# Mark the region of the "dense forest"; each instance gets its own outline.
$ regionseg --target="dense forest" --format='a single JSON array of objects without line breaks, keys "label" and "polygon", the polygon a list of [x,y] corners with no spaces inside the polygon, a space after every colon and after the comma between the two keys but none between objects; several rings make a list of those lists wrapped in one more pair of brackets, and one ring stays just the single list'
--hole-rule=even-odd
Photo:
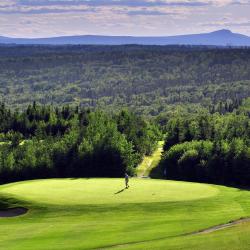
[{"label": "dense forest", "polygon": [[71,108],[67,106],[60,108],[54,108],[50,106],[40,106],[33,102],[33,105],[29,105],[27,109],[22,112],[13,111],[6,109],[3,103],[0,108],[0,183],[12,181],[38,178],[59,177],[90,177],[94,176],[103,177],[116,177],[123,176],[126,170],[132,176],[135,168],[144,155],[151,154],[161,136],[161,133],[157,125],[149,122],[134,114],[124,110],[112,116],[101,111],[91,111],[77,107]]},{"label": "dense forest", "polygon": [[193,181],[215,183],[219,184],[249,186],[250,180],[250,98],[243,101],[242,105],[233,112],[228,112],[225,114],[203,112],[194,115],[177,113],[166,122],[164,126],[167,134],[165,141],[163,157],[160,165],[162,173],[167,178],[172,179]]},{"label": "dense forest", "polygon": [[81,107],[96,107],[107,110],[118,110],[125,106],[140,114],[155,116],[166,111],[175,110],[178,104],[181,108],[186,108],[188,103],[189,110],[206,108],[226,102],[230,105],[234,102],[250,96],[250,48],[242,48],[191,47],[185,46],[143,46],[129,45],[127,46],[0,46],[0,97],[5,104],[12,109],[17,108],[25,109],[33,100],[40,104],[52,104],[56,106],[71,105],[77,105]]},{"label": "dense forest", "polygon": [[133,176],[136,167],[146,155],[150,155],[155,148],[158,140],[165,140],[163,156],[158,170],[164,178],[172,179],[205,182],[232,185],[249,185],[250,179],[250,48],[230,48],[174,46],[15,46],[0,46],[0,183],[27,179],[57,177],[122,177],[126,171]]},{"label": "dense forest", "polygon": [[156,147],[158,141],[165,137],[164,151],[160,165],[161,176],[170,179],[215,183],[220,184],[248,186],[250,181],[250,98],[244,100],[239,104],[223,107],[223,113],[215,112],[215,108],[206,111],[202,110],[192,113],[177,110],[167,115],[163,114],[153,119],[146,119],[125,109],[112,114],[99,110],[92,111],[86,108],[65,106],[58,108],[34,103],[22,111],[11,111],[3,103],[0,107],[0,183],[19,180],[39,178],[62,177],[122,177],[126,171],[132,176],[137,166],[142,160],[145,155],[150,155]]}]

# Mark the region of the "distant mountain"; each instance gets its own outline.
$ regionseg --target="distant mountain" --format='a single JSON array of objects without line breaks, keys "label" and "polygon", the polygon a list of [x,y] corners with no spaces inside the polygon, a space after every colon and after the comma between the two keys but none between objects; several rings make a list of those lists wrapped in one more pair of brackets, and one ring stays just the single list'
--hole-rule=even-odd
[{"label": "distant mountain", "polygon": [[250,37],[242,34],[233,33],[229,30],[224,29],[209,33],[195,34],[174,36],[156,37],[143,37],[121,36],[97,36],[93,35],[73,36],[67,36],[47,38],[32,39],[22,38],[12,38],[0,36],[0,44],[35,44],[60,45],[69,44],[74,45],[79,44],[88,45],[86,44],[99,45],[120,45],[129,44],[152,45],[203,45],[226,46],[250,46]]}]

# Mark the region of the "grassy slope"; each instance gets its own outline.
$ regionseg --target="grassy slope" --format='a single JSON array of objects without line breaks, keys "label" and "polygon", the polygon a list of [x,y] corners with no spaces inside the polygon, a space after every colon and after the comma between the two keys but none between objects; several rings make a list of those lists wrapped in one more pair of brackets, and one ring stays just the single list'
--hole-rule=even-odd
[{"label": "grassy slope", "polygon": [[249,236],[250,232],[249,224],[240,225],[206,235],[180,236],[184,234],[243,217],[250,216],[250,192],[236,189],[210,185],[157,180],[131,179],[131,189],[122,191],[124,184],[122,179],[66,179],[64,180],[51,180],[33,181],[11,184],[0,187],[0,195],[10,198],[9,202],[16,202],[16,205],[24,205],[30,208],[30,213],[17,218],[0,219],[0,249],[38,249],[98,249],[112,245],[127,244],[119,247],[126,249],[235,249],[248,249],[250,242]]},{"label": "grassy slope", "polygon": [[150,172],[158,165],[161,159],[161,153],[162,155],[164,141],[159,141],[158,144],[157,148],[151,156],[145,156],[142,162],[137,168],[137,176],[140,177],[145,177],[149,176]]}]

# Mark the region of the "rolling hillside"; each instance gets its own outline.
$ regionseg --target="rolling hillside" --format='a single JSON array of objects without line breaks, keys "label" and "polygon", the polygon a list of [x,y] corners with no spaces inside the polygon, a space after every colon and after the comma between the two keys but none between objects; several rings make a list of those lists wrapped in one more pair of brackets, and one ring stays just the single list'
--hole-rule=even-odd
[{"label": "rolling hillside", "polygon": [[133,45],[129,46],[0,46],[0,99],[13,109],[22,108],[35,101],[41,104],[51,104],[60,106],[70,104],[88,107],[99,107],[111,110],[129,107],[139,113],[156,115],[176,105],[196,105],[206,107],[219,102],[232,101],[236,99],[240,100],[250,96],[249,82],[250,78],[250,49],[223,49],[203,47],[167,46],[140,46]]}]

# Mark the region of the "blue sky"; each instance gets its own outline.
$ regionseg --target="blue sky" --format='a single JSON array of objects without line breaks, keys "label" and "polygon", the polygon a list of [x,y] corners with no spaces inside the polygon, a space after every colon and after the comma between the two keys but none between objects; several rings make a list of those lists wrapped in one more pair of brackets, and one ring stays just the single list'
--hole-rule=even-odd
[{"label": "blue sky", "polygon": [[101,35],[123,35],[146,36],[159,36],[208,32],[220,29],[229,29],[235,32],[242,33],[250,36],[250,0],[212,0],[208,1],[204,0],[139,0],[0,0],[0,35],[15,37],[46,37],[66,35],[98,34]]}]

